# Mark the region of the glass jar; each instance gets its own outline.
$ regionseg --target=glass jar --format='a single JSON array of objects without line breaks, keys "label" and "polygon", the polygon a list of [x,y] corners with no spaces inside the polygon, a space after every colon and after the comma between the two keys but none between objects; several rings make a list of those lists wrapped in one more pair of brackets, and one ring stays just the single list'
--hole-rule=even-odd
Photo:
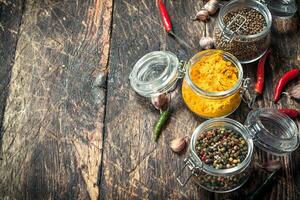
[{"label": "glass jar", "polygon": [[266,3],[273,16],[282,17],[289,17],[294,16],[294,15],[297,11],[297,7],[296,2],[295,0],[268,0]]},{"label": "glass jar", "polygon": [[[263,108],[249,113],[244,125],[232,119],[222,118],[218,118],[207,120],[196,128],[191,137],[190,150],[190,156],[184,160],[184,167],[183,167],[177,177],[177,181],[183,186],[188,182],[191,177],[202,187],[207,190],[214,192],[221,193],[229,192],[237,189],[243,185],[247,180],[250,174],[253,169],[252,164],[253,148],[254,144],[259,148],[279,156],[291,153],[298,148],[299,144],[298,128],[292,119],[274,109]],[[231,168],[225,169],[217,169],[206,164],[199,157],[196,150],[196,142],[200,134],[213,128],[220,128],[218,127],[228,128],[243,137],[247,144],[247,154],[244,160],[239,164]],[[191,172],[186,180],[181,180],[182,173],[186,168],[187,166]]]},{"label": "glass jar", "polygon": [[[200,116],[204,118],[224,117],[232,113],[237,109],[241,102],[241,94],[240,96],[243,80],[243,70],[241,65],[239,61],[232,55],[226,52],[219,50],[206,50],[198,53],[190,59],[186,66],[186,71],[182,86],[182,93],[183,99],[186,104],[191,111]],[[218,92],[209,92],[205,91],[200,88],[192,81],[191,76],[191,71],[199,61],[203,58],[213,54],[219,54],[226,60],[232,63],[237,69],[238,79],[236,83],[233,87],[226,91]]]},{"label": "glass jar", "polygon": [[168,92],[176,87],[177,80],[181,77],[179,67],[181,66],[177,56],[170,52],[159,51],[155,51],[147,54],[140,59],[138,61],[134,66],[132,71],[129,76],[131,87],[140,95],[144,97],[148,97],[152,98]]},{"label": "glass jar", "polygon": [[[242,63],[249,63],[258,60],[266,51],[270,44],[270,30],[272,22],[271,14],[268,8],[263,4],[257,1],[253,0],[235,0],[231,1],[221,8],[217,18],[215,27],[214,28],[213,36],[216,44],[216,48],[229,52],[235,56]],[[239,12],[242,9],[251,9],[257,11],[254,15],[253,12],[247,14]],[[264,24],[262,20],[257,22],[257,18],[258,19],[264,19]],[[256,27],[263,26],[261,30]],[[251,16],[255,16],[256,18]]]}]

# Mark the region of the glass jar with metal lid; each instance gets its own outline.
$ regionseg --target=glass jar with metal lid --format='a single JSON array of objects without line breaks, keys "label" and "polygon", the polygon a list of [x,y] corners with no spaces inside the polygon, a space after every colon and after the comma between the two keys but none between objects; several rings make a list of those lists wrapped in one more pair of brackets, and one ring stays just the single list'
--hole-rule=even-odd
[{"label": "glass jar with metal lid", "polygon": [[[244,125],[232,119],[222,118],[218,118],[207,120],[196,128],[192,135],[190,145],[190,156],[184,160],[184,167],[183,167],[177,177],[178,182],[183,186],[188,182],[191,177],[202,187],[209,191],[221,193],[229,192],[237,189],[243,185],[247,180],[252,170],[252,160],[254,145],[263,150],[279,156],[285,155],[290,153],[297,149],[299,145],[298,129],[293,120],[286,115],[281,113],[274,109],[265,108],[250,112],[248,115]],[[243,148],[247,149],[244,159],[238,164],[232,165],[228,168],[219,169],[207,164],[199,154],[198,149],[198,143],[200,135],[207,131],[220,127],[226,129],[230,129],[235,136],[239,135],[241,144],[245,142],[244,146],[237,145],[237,148]],[[190,171],[190,176],[185,180],[181,180],[181,174],[187,166]],[[206,146],[206,150],[210,148],[210,146]],[[221,136],[215,136],[220,138],[225,139]],[[214,157],[220,157],[218,154]],[[220,134],[224,134],[222,131]]]},{"label": "glass jar with metal lid", "polygon": [[[200,52],[194,56],[185,64],[179,61],[177,57],[173,53],[169,52],[156,51],[147,54],[140,59],[135,65],[129,77],[132,88],[140,95],[144,97],[153,98],[168,93],[174,89],[178,80],[184,77],[182,88],[182,95],[184,101],[190,110],[201,117],[206,118],[223,117],[228,115],[235,111],[238,106],[240,105],[242,97],[246,97],[245,93],[249,84],[249,79],[243,79],[243,70],[241,65],[237,59],[232,55],[221,50],[208,50]],[[225,62],[229,62],[237,72],[236,74],[237,80],[233,87],[225,91],[217,92],[208,92],[198,87],[191,78],[190,73],[198,62],[202,59],[212,55],[220,55]]]},{"label": "glass jar with metal lid", "polygon": [[270,32],[272,21],[272,17],[270,12],[268,8],[263,4],[257,1],[253,0],[233,0],[226,4],[221,8],[217,18],[213,34],[217,49],[221,49],[230,53],[234,55],[242,63],[249,63],[258,60],[264,53],[270,45]]}]

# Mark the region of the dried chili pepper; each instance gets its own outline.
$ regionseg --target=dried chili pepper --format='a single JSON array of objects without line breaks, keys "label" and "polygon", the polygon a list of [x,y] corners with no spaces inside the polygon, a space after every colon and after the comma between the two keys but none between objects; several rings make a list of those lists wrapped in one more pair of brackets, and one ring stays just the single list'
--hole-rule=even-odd
[{"label": "dried chili pepper", "polygon": [[167,121],[170,115],[170,109],[166,109],[168,110],[161,112],[160,116],[154,127],[154,139],[156,143],[157,141],[158,140],[161,133],[161,131],[164,125]]},{"label": "dried chili pepper", "polygon": [[255,87],[255,93],[250,103],[249,107],[252,108],[253,105],[256,100],[257,96],[264,94],[263,93],[264,83],[264,79],[265,63],[267,58],[271,52],[273,50],[269,49],[268,49],[266,53],[261,57],[258,63],[257,70],[257,79]]},{"label": "dried chili pepper", "polygon": [[299,111],[295,109],[278,109],[278,111],[287,115],[291,118],[295,118],[299,116]]},{"label": "dried chili pepper", "polygon": [[273,50],[269,49],[268,49],[266,53],[261,57],[258,63],[257,70],[257,79],[255,87],[255,92],[260,95],[262,95],[264,86],[264,73],[265,63],[267,58],[271,52]]},{"label": "dried chili pepper", "polygon": [[293,69],[289,71],[282,76],[277,83],[275,88],[274,95],[274,102],[276,103],[279,99],[282,91],[286,84],[290,81],[295,78],[299,75],[299,69]]},{"label": "dried chili pepper", "polygon": [[161,16],[163,23],[164,28],[167,33],[173,32],[172,31],[172,25],[169,15],[165,6],[162,0],[159,0],[158,3],[159,8]]}]

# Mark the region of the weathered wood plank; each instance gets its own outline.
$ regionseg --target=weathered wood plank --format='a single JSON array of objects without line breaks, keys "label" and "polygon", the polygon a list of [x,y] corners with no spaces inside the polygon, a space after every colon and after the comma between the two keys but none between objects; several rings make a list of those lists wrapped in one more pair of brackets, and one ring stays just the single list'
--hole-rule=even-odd
[{"label": "weathered wood plank", "polygon": [[[24,2],[21,0],[16,0],[14,1],[1,1],[0,4],[0,59],[0,117],[0,127],[2,127],[2,123],[6,101],[8,93],[9,84],[11,75],[11,71],[14,61],[15,53],[18,37],[20,24],[23,10],[22,10]],[[0,158],[2,158],[2,152],[1,131],[0,134]]]},{"label": "weathered wood plank", "polygon": [[174,27],[175,33],[193,48],[188,50],[166,35],[161,25],[160,15],[154,1],[147,1],[127,0],[125,1],[115,1],[114,6],[113,27],[110,57],[106,114],[105,140],[103,156],[103,175],[101,181],[101,187],[105,190],[100,194],[103,199],[185,199],[197,198],[199,194],[205,198],[214,195],[197,188],[191,182],[186,188],[180,189],[175,177],[181,166],[184,156],[179,157],[171,152],[168,144],[171,139],[179,136],[190,135],[194,129],[201,121],[188,111],[180,98],[174,101],[174,112],[168,126],[164,131],[157,145],[153,142],[152,127],[159,113],[141,99],[131,90],[128,79],[129,74],[135,62],[146,53],[156,50],[166,50],[174,52],[181,59],[187,59],[199,50],[199,39],[205,31],[204,23],[193,22],[189,19],[202,5],[202,1],[166,1],[166,5],[169,11]]},{"label": "weathered wood plank", "polygon": [[[174,155],[168,147],[170,140],[178,136],[191,135],[195,127],[203,121],[189,112],[180,98],[176,99],[172,106],[176,108],[169,123],[157,144],[153,143],[152,128],[158,113],[148,104],[131,90],[128,79],[129,74],[135,62],[146,53],[156,50],[168,50],[173,52],[183,59],[187,59],[199,50],[198,41],[203,35],[212,35],[214,18],[206,26],[202,23],[192,23],[189,19],[201,6],[201,1],[166,1],[176,33],[192,47],[192,50],[183,48],[165,34],[160,24],[160,16],[153,2],[128,0],[126,1],[115,1],[112,39],[110,57],[110,71],[108,79],[108,88],[106,113],[105,142],[103,153],[103,173],[101,181],[101,187],[104,191],[100,194],[102,199],[231,199],[245,199],[265,177],[264,173],[256,171],[244,187],[230,194],[215,194],[205,191],[191,182],[183,189],[177,183],[175,177],[183,165],[183,160],[186,155],[180,156]],[[290,68],[274,67],[287,64],[299,66],[299,39],[294,37],[300,32],[288,36],[274,37],[273,47],[275,52],[270,59],[270,67],[266,69],[266,85],[264,97],[259,100],[259,106],[275,107],[271,102],[275,82],[283,72]],[[277,180],[261,197],[265,199],[298,199],[300,176],[295,172],[300,162],[299,149],[293,155],[281,158],[284,167]],[[249,110],[243,103],[231,117],[243,123]],[[244,66],[245,76],[255,79],[256,63]],[[274,159],[275,157],[258,150],[255,154],[254,159]],[[299,108],[299,104],[282,99],[280,105]],[[279,50],[289,53],[292,58],[286,58],[283,62],[284,55],[278,54]],[[278,44],[279,40],[283,44]]]},{"label": "weathered wood plank", "polygon": [[99,194],[98,181],[98,174],[101,161],[102,136],[105,95],[105,76],[108,59],[112,5],[112,1],[97,0],[93,1],[56,1],[48,0],[46,1],[27,1],[17,48],[15,63],[13,67],[10,88],[10,94],[7,102],[3,125],[3,159],[0,163],[0,198],[19,199],[97,199]]}]

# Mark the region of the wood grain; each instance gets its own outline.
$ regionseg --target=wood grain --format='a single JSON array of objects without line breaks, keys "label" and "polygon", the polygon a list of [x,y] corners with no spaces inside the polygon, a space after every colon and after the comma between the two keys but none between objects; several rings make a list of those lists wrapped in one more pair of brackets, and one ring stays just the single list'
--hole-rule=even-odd
[{"label": "wood grain", "polygon": [[179,97],[174,100],[174,112],[170,121],[157,144],[153,143],[152,129],[154,123],[158,116],[158,112],[142,99],[136,95],[130,87],[128,80],[129,74],[135,62],[146,53],[157,50],[166,50],[174,52],[181,59],[186,59],[199,50],[198,42],[205,30],[204,23],[192,22],[189,18],[201,8],[202,1],[192,1],[188,3],[181,1],[167,1],[166,5],[173,23],[175,33],[193,49],[188,49],[180,45],[165,33],[161,25],[160,15],[154,2],[148,1],[127,0],[125,1],[115,1],[114,5],[113,28],[112,33],[108,83],[107,103],[105,123],[105,142],[103,151],[103,175],[101,181],[101,199],[186,199],[197,198],[199,194],[206,198],[214,195],[196,187],[191,183],[185,188],[180,188],[175,178],[182,164],[184,156],[179,157],[170,151],[169,142],[172,138],[191,134],[193,130],[201,121],[188,111]]},{"label": "wood grain", "polygon": [[0,163],[0,199],[97,199],[99,194],[98,181],[98,175],[101,158],[102,136],[105,96],[105,79],[108,59],[112,5],[112,1],[97,0],[93,1],[54,1],[50,0],[42,1],[30,1],[26,2],[17,49],[11,76],[10,93],[5,110],[3,125],[3,159]]},{"label": "wood grain", "polygon": [[[0,1],[0,58],[1,56],[0,63],[0,127],[2,127],[2,123],[3,119],[5,105],[8,94],[9,85],[11,74],[12,67],[14,63],[15,53],[19,32],[20,25],[23,11],[24,2],[21,0],[16,0],[14,1]],[[2,144],[1,139],[2,135],[0,130],[0,160],[2,157]]]},{"label": "wood grain", "polygon": [[[204,121],[192,114],[184,105],[179,94],[172,104],[174,109],[172,117],[157,144],[153,143],[152,128],[158,114],[147,101],[136,95],[130,87],[128,80],[129,74],[135,62],[146,53],[156,50],[166,50],[174,52],[181,59],[187,59],[200,50],[198,42],[201,37],[207,35],[212,35],[213,28],[215,21],[215,15],[206,26],[203,22],[191,22],[188,18],[201,8],[202,1],[166,1],[166,5],[173,23],[176,34],[190,45],[192,49],[184,48],[166,34],[161,26],[159,13],[153,2],[131,0],[121,1],[115,0],[114,7],[113,25],[110,56],[107,101],[105,124],[105,140],[103,152],[103,160],[101,184],[102,191],[100,195],[101,199],[244,199],[251,194],[256,187],[264,180],[266,174],[260,171],[255,171],[246,185],[242,188],[229,194],[216,194],[205,191],[191,181],[182,189],[176,181],[176,176],[183,164],[183,160],[188,154],[181,156],[174,155],[169,148],[169,142],[174,138],[186,135],[191,135],[195,127]],[[275,51],[269,62],[270,67],[266,67],[266,85],[264,97],[258,100],[258,107],[294,107],[299,108],[299,104],[283,97],[279,104],[275,106],[271,103],[275,81],[288,69],[299,66],[299,36],[299,29],[288,35],[274,36],[272,47]],[[260,199],[298,199],[300,174],[295,172],[300,162],[299,149],[290,156],[280,158],[284,166],[277,180],[261,195]],[[243,103],[236,112],[229,117],[243,122],[250,110]],[[255,80],[256,63],[244,66],[245,76]],[[254,160],[279,159],[264,152],[257,150],[254,156]]]}]

